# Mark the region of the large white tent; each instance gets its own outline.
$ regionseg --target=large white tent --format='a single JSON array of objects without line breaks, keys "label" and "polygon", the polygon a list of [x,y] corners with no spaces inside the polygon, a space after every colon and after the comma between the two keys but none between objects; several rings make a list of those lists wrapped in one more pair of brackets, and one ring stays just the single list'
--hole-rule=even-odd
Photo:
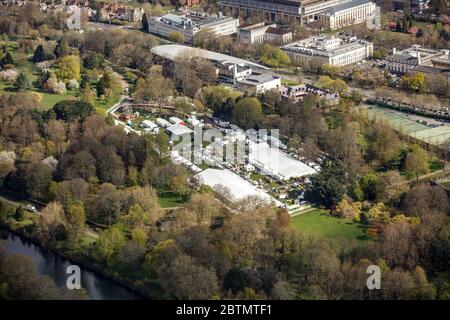
[{"label": "large white tent", "polygon": [[172,135],[179,136],[187,134],[191,134],[193,131],[189,128],[183,125],[178,124],[174,124],[165,129],[170,132]]},{"label": "large white tent", "polygon": [[257,188],[249,182],[242,178],[238,175],[227,169],[222,170],[209,168],[200,173],[195,176],[201,183],[209,186],[215,190],[219,190],[221,186],[229,190],[230,194],[230,201],[235,202],[239,201],[251,196],[256,196],[267,201],[267,203],[272,203],[279,206],[281,203],[264,191]]},{"label": "large white tent", "polygon": [[266,174],[283,181],[292,178],[296,178],[309,175],[316,173],[315,169],[314,169],[300,161],[297,160],[290,157],[285,153],[277,148],[272,148],[266,143],[257,143],[249,142],[249,162],[257,168],[264,174]]}]

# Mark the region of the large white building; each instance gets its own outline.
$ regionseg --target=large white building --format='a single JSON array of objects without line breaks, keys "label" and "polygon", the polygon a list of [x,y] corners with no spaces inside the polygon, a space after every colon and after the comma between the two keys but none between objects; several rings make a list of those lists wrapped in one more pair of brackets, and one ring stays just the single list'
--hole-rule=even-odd
[{"label": "large white building", "polygon": [[[234,16],[240,16],[247,17],[258,16],[269,22],[278,22],[288,24],[294,23],[299,24],[311,23],[317,21],[322,13],[331,8],[339,8],[342,4],[354,2],[351,0],[219,0],[219,7],[228,12]],[[361,14],[358,7],[353,4],[346,9],[346,15],[350,18],[354,19]],[[357,19],[362,22],[359,18]]]},{"label": "large white building", "polygon": [[281,47],[289,56],[293,65],[301,65],[313,62],[319,64],[317,65],[327,64],[335,66],[345,66],[371,57],[373,53],[373,43],[350,36],[334,36],[322,35],[320,36],[316,36],[303,40],[285,45]]},{"label": "large white building", "polygon": [[401,74],[406,74],[413,68],[420,66],[431,66],[440,60],[444,60],[449,59],[449,50],[438,50],[423,48],[419,45],[414,45],[402,51],[397,51],[394,47],[393,54],[385,58],[385,65],[387,70],[392,73]]},{"label": "large white building", "polygon": [[192,12],[189,11],[181,13],[169,13],[160,17],[154,17],[148,20],[148,28],[150,33],[156,34],[161,36],[168,37],[171,33],[176,32],[180,33],[183,37],[186,43],[192,43],[195,34],[202,30],[207,29],[213,32],[218,36],[230,35],[236,33],[239,25],[239,19],[227,16],[225,16],[221,13],[214,15],[208,15],[205,13]]},{"label": "large white building", "polygon": [[249,44],[269,42],[283,43],[287,43],[292,41],[292,32],[288,30],[284,30],[280,28],[277,28],[276,24],[272,23],[259,22],[252,24],[246,23],[239,26],[238,31],[238,38],[240,42]]},{"label": "large white building", "polygon": [[339,4],[328,8],[319,14],[318,15],[318,19],[319,23],[322,28],[327,29],[333,30],[345,27],[350,25],[362,23],[370,19],[375,16],[376,12],[376,4],[368,0],[351,0],[351,1]]}]

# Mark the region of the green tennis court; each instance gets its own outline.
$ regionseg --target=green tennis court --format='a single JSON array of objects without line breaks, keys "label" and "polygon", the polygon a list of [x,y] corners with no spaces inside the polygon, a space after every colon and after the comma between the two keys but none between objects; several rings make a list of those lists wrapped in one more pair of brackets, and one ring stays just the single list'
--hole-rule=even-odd
[{"label": "green tennis court", "polygon": [[436,127],[432,127],[415,121],[409,118],[391,110],[375,106],[371,106],[366,109],[369,120],[381,121],[385,122],[396,130],[403,133],[432,145],[440,145],[450,139],[450,126],[446,125]]}]

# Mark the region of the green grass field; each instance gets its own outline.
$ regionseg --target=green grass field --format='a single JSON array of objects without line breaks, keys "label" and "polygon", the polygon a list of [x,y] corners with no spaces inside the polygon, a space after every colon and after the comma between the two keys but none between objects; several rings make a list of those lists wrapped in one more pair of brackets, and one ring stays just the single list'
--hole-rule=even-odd
[{"label": "green grass field", "polygon": [[335,240],[342,240],[347,242],[356,241],[363,241],[371,239],[366,233],[366,227],[362,224],[353,222],[352,220],[329,216],[325,210],[317,209],[312,211],[296,216],[291,219],[291,223],[293,227],[307,235],[322,238],[327,238]]},{"label": "green grass field", "polygon": [[165,192],[167,193],[162,193],[158,194],[158,203],[161,208],[165,208],[178,207],[185,203],[186,199],[170,192]]}]

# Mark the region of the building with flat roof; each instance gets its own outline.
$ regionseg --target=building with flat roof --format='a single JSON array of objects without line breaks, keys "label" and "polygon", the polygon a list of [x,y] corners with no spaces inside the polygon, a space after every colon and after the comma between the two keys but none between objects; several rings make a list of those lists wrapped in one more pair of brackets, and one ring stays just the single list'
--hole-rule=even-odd
[{"label": "building with flat roof", "polygon": [[375,16],[376,12],[376,4],[368,0],[351,0],[351,1],[339,4],[328,8],[318,14],[318,19],[320,27],[327,29],[333,30],[345,27],[350,25],[357,24],[365,22]]},{"label": "building with flat roof", "polygon": [[302,65],[306,63],[314,62],[320,65],[325,64],[336,66],[345,66],[371,57],[373,53],[373,43],[359,39],[353,36],[338,36],[322,35],[320,36],[315,36],[310,38],[285,45],[281,47],[289,56],[293,64],[298,65]]},{"label": "building with flat roof", "polygon": [[407,74],[409,70],[418,66],[433,66],[433,64],[445,64],[445,61],[449,61],[449,50],[438,50],[423,48],[419,45],[416,44],[402,51],[397,51],[394,47],[392,55],[385,58],[385,65],[387,70],[392,73],[399,74]]},{"label": "building with flat roof", "polygon": [[[234,16],[242,16],[246,17],[255,16],[261,16],[266,22],[277,22],[285,24],[307,24],[318,20],[321,13],[330,8],[338,8],[341,4],[352,2],[352,0],[219,0],[219,7]],[[345,14],[345,19],[352,17],[356,19],[361,13],[357,7],[350,6]]]},{"label": "building with flat roof", "polygon": [[246,23],[239,26],[238,31],[238,38],[240,42],[249,44],[269,42],[286,43],[292,41],[292,33],[291,31],[279,28],[273,23],[260,22],[252,24]]},{"label": "building with flat roof", "polygon": [[193,43],[193,39],[195,34],[202,30],[207,29],[213,32],[218,36],[230,35],[236,33],[239,23],[239,19],[223,15],[220,11],[217,15],[210,15],[201,12],[188,11],[184,12],[173,12],[162,16],[149,19],[148,24],[148,28],[150,33],[156,34],[167,38],[171,33],[176,32],[180,33],[183,37],[186,43]]}]

